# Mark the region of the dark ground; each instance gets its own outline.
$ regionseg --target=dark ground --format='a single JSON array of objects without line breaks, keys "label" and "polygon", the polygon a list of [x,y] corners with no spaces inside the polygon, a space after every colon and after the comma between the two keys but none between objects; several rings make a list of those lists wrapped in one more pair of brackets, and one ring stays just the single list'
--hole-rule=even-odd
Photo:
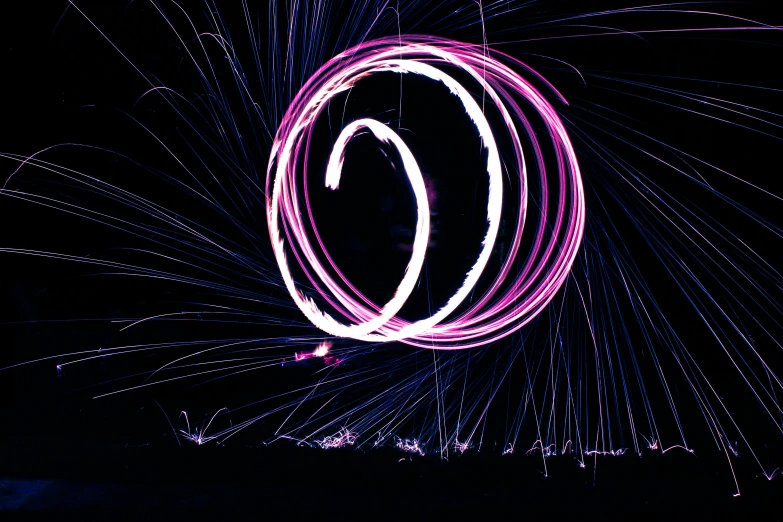
[{"label": "dark ground", "polygon": [[592,459],[580,470],[571,456],[547,459],[548,477],[544,478],[541,458],[469,454],[446,461],[429,457],[404,459],[405,454],[389,449],[364,452],[349,449],[327,451],[281,445],[260,448],[131,446],[113,448],[97,440],[59,440],[54,436],[45,440],[32,438],[3,444],[0,509],[6,513],[65,512],[100,518],[155,512],[167,517],[221,512],[271,514],[284,517],[323,514],[370,514],[391,517],[471,516],[480,519],[489,514],[525,519],[656,520],[781,520],[781,480],[767,481],[764,477],[739,471],[742,496],[733,497],[732,480],[725,460],[672,453],[598,458],[595,474]]}]

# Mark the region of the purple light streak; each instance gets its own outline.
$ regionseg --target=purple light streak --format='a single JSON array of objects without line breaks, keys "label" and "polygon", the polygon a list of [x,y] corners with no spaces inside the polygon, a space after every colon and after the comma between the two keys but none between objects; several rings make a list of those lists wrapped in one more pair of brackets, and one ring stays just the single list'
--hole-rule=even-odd
[{"label": "purple light streak", "polygon": [[[509,62],[532,73],[522,62],[484,47],[428,36],[409,36],[365,42],[336,56],[319,69],[302,88],[286,112],[273,143],[267,178],[267,206],[270,238],[285,285],[298,307],[315,326],[330,335],[374,342],[399,341],[418,347],[438,349],[462,349],[485,345],[510,334],[531,321],[549,303],[566,280],[579,249],[584,230],[585,206],[581,175],[571,141],[555,109],[533,85],[504,63]],[[424,262],[429,234],[429,204],[418,163],[402,139],[386,125],[373,119],[360,119],[347,125],[336,141],[326,170],[325,186],[338,190],[346,144],[362,129],[368,129],[379,141],[393,145],[398,150],[416,199],[417,223],[412,255],[403,278],[391,300],[382,307],[370,301],[346,277],[334,263],[318,233],[307,194],[305,158],[311,142],[314,123],[333,97],[353,87],[359,80],[380,72],[419,75],[442,83],[458,98],[478,131],[486,151],[489,194],[487,209],[487,229],[479,256],[452,297],[430,317],[410,323],[396,316],[414,289]],[[500,151],[483,110],[466,88],[436,66],[454,68],[468,74],[480,87],[499,112],[513,144],[513,165],[520,182],[519,209],[511,248],[492,284],[475,303],[456,317],[450,317],[474,289],[490,258],[498,233],[502,211],[503,183]],[[517,127],[519,123],[534,152],[535,170],[542,186],[541,213],[532,247],[514,281],[508,281],[513,262],[517,260],[527,215],[528,197],[527,163]],[[541,146],[519,102],[529,105],[544,122],[555,151],[557,172],[548,175],[542,156]],[[317,294],[351,324],[344,324],[319,308],[314,299],[298,289],[288,266],[287,246]],[[557,203],[551,223],[546,221],[551,180],[557,179]],[[324,258],[337,277],[330,275],[320,258]],[[300,201],[300,193],[304,194],[304,210]]]}]

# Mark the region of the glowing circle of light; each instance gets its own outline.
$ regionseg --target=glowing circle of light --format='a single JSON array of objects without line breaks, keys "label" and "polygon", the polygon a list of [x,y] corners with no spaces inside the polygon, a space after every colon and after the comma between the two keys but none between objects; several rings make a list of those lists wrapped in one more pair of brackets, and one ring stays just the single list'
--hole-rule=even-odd
[{"label": "glowing circle of light", "polygon": [[[399,341],[426,349],[462,349],[484,345],[514,332],[535,318],[565,283],[581,244],[585,219],[584,189],[576,156],[566,129],[553,106],[534,86],[505,63],[536,74],[519,61],[483,47],[429,36],[408,36],[367,41],[334,57],[319,69],[299,91],[281,121],[271,150],[266,183],[268,223],[271,243],[285,286],[299,309],[317,327],[330,335],[374,342]],[[488,178],[487,227],[478,256],[456,292],[431,316],[411,323],[396,316],[416,286],[423,265],[430,232],[429,207],[423,178],[415,158],[401,137],[381,121],[365,118],[349,123],[339,135],[329,157],[324,183],[331,190],[338,190],[346,146],[361,130],[369,130],[379,141],[393,146],[398,152],[416,200],[417,222],[412,254],[402,279],[390,301],[381,307],[371,301],[346,278],[329,255],[315,225],[305,184],[298,185],[299,177],[306,180],[306,157],[316,120],[333,97],[352,88],[360,80],[382,72],[417,75],[442,84],[458,99],[477,130],[487,157],[486,172]],[[499,271],[483,295],[455,317],[451,317],[471,293],[484,272],[498,237],[504,196],[502,154],[482,107],[464,86],[442,69],[456,69],[474,80],[499,113],[513,150],[505,167],[519,176],[519,199],[513,240]],[[541,187],[537,223],[528,253],[520,264],[518,258],[528,211],[528,170],[518,124],[526,137]],[[288,265],[287,246],[313,290],[347,321],[347,325],[326,312],[298,288]],[[520,102],[535,112],[546,128],[556,166],[555,174],[547,173],[542,146]],[[551,85],[546,84],[564,102]]]}]

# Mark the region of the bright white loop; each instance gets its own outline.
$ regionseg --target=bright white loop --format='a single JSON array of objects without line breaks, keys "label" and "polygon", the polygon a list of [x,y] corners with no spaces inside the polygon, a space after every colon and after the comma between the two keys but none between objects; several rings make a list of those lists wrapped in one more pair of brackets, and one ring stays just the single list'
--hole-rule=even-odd
[{"label": "bright white loop", "polygon": [[410,150],[401,138],[391,129],[383,123],[370,119],[359,119],[346,126],[337,139],[327,167],[325,182],[327,187],[334,190],[338,189],[347,144],[361,128],[368,128],[382,143],[391,143],[397,148],[415,196],[417,213],[417,222],[412,256],[406,268],[405,274],[393,297],[374,318],[358,324],[346,326],[334,321],[328,321],[324,330],[333,335],[354,338],[363,338],[388,322],[400,310],[415,287],[424,262],[430,231],[430,212],[426,189],[422,175],[417,163]]},{"label": "bright white loop", "polygon": [[[509,334],[531,320],[551,300],[567,276],[581,241],[584,225],[584,198],[581,177],[571,143],[553,107],[527,82],[498,60],[486,56],[483,49],[451,41],[426,37],[411,37],[409,42],[382,40],[365,43],[336,57],[322,67],[300,91],[282,121],[273,146],[267,175],[268,221],[272,245],[285,285],[298,307],[315,326],[332,335],[370,341],[401,340],[417,346],[454,349],[482,345]],[[429,235],[429,205],[420,169],[405,142],[387,126],[373,119],[360,119],[346,126],[337,139],[328,163],[325,181],[327,188],[338,189],[346,146],[360,129],[369,129],[379,141],[393,145],[399,153],[416,199],[417,223],[413,251],[404,276],[392,299],[382,309],[368,300],[345,277],[331,259],[316,231],[305,190],[305,204],[319,251],[311,244],[296,188],[296,176],[301,167],[301,152],[307,150],[314,122],[332,97],[351,88],[358,80],[379,72],[419,75],[444,84],[459,100],[477,129],[486,152],[489,193],[487,208],[487,229],[478,258],[453,296],[431,317],[410,323],[395,317],[415,287],[424,261]],[[490,124],[475,99],[459,82],[431,64],[436,62],[461,69],[477,82],[498,110],[512,142],[516,170],[520,180],[519,212],[512,248],[494,282],[479,301],[451,322],[443,322],[459,307],[474,288],[489,261],[499,230],[503,199],[503,184],[500,155]],[[497,297],[519,249],[527,210],[527,169],[515,120],[522,122],[526,135],[531,140],[542,184],[541,217],[532,248],[520,276]],[[534,107],[548,127],[556,154],[561,191],[553,222],[548,222],[548,189],[540,147],[531,128],[512,96],[518,96]],[[286,258],[284,235],[301,268],[318,294],[353,324],[342,324],[297,289]],[[318,253],[326,259],[346,289],[335,280],[320,261]]]}]

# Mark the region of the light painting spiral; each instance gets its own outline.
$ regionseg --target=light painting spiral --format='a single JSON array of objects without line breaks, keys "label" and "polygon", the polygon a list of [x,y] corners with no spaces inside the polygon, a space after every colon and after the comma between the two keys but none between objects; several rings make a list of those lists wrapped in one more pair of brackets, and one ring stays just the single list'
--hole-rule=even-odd
[{"label": "light painting spiral", "polygon": [[[317,327],[330,335],[374,342],[397,341],[424,348],[459,349],[481,346],[501,338],[526,325],[549,303],[566,280],[582,241],[585,219],[584,191],[575,151],[557,111],[531,82],[514,70],[525,70],[542,82],[546,82],[518,60],[483,47],[429,36],[407,36],[369,41],[345,51],[327,62],[308,80],[288,108],[274,140],[267,172],[267,208],[270,239],[286,288],[303,314]],[[486,229],[479,254],[456,292],[430,317],[411,322],[396,316],[419,281],[430,233],[429,208],[424,181],[415,157],[400,136],[383,122],[363,117],[345,126],[333,146],[324,177],[326,187],[337,191],[347,144],[360,132],[369,131],[381,142],[396,148],[416,199],[417,223],[412,253],[404,275],[391,300],[381,307],[368,299],[341,272],[327,250],[314,222],[306,187],[307,171],[305,164],[315,122],[335,96],[352,88],[358,81],[381,72],[417,75],[445,85],[453,96],[457,97],[477,130],[486,154],[486,171],[489,190]],[[465,309],[456,313],[484,273],[498,237],[504,196],[504,174],[517,176],[520,188],[512,243],[497,275],[482,296]],[[506,162],[483,108],[467,88],[446,72],[452,69],[468,75],[497,109],[513,149]],[[293,256],[317,294],[347,321],[347,325],[320,308],[312,297],[299,290],[287,262]],[[529,219],[529,175],[537,176],[541,191],[530,250],[522,251],[522,237]],[[535,133],[526,111],[532,111],[544,123],[554,154],[555,173],[548,172],[542,149],[546,146]],[[524,140],[532,152],[532,159],[525,153]],[[564,103],[562,97],[547,83],[548,88]],[[521,267],[513,265],[523,256]]]}]

